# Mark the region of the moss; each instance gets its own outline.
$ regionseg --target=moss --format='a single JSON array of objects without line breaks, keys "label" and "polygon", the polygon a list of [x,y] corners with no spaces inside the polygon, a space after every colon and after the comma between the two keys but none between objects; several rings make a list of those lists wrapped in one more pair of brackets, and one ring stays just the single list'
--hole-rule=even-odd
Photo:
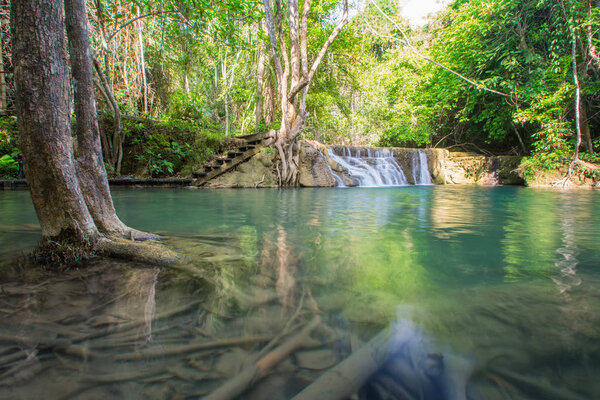
[{"label": "moss", "polygon": [[71,229],[63,230],[57,237],[42,240],[29,256],[30,260],[35,263],[43,265],[46,269],[62,269],[74,263],[91,257],[96,254],[95,246],[98,240],[94,239],[81,239],[81,235]]}]

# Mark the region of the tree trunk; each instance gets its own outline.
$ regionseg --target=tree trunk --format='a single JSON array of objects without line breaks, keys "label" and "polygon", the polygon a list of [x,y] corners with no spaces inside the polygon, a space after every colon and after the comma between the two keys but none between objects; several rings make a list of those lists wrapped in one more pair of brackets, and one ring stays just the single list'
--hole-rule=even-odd
[{"label": "tree trunk", "polygon": [[[33,202],[42,230],[42,244],[37,251],[38,255],[62,263],[97,253],[131,259],[144,259],[148,262],[162,264],[174,262],[177,258],[176,254],[153,243],[140,243],[102,235],[124,232],[112,206],[100,155],[100,145],[93,97],[89,42],[87,36],[84,0],[71,0],[66,2],[74,72],[76,87],[76,111],[78,119],[77,129],[79,160],[75,159],[71,134],[70,89],[65,47],[62,0],[14,0],[11,5],[11,21],[15,66],[16,100],[19,134],[24,158],[25,172]],[[139,237],[150,238],[155,236],[129,230],[130,238]],[[98,230],[94,217],[103,231]]]},{"label": "tree trunk", "polygon": [[256,129],[259,129],[263,121],[263,111],[264,103],[263,90],[263,86],[265,65],[265,50],[263,45],[259,45],[259,53],[257,71],[257,88],[256,92],[255,121]]},{"label": "tree trunk", "polygon": [[88,210],[78,181],[71,137],[70,120],[69,83],[65,47],[62,1],[58,0],[13,0],[11,6],[11,21],[15,67],[16,99],[19,133],[24,159],[25,172],[34,205],[42,230],[43,239],[47,242],[68,240],[78,243],[93,243],[99,238],[99,233]]},{"label": "tree trunk", "polygon": [[[6,113],[8,109],[7,94],[7,88],[5,75],[4,60],[4,56],[3,39],[0,35],[0,115]],[[3,26],[2,28],[3,22],[0,16],[0,32],[3,32]]]},{"label": "tree trunk", "polygon": [[587,111],[588,106],[586,101],[582,101],[581,108],[581,133],[583,142],[587,149],[588,153],[593,154],[594,152],[593,144],[591,136],[588,118]]},{"label": "tree trunk", "polygon": [[[145,62],[144,47],[142,31],[143,24],[141,18],[136,21],[140,53],[140,72],[142,80],[143,108],[144,113],[148,112],[148,93],[147,78],[145,68]],[[137,15],[139,19],[141,15],[139,6],[137,8]]]},{"label": "tree trunk", "polygon": [[114,120],[112,140],[107,140],[107,146],[104,146],[104,153],[109,155],[106,160],[115,170],[116,175],[120,175],[121,163],[123,153],[122,144],[123,140],[122,133],[121,112],[117,102],[112,92],[109,82],[96,59],[94,59],[93,64],[98,76],[97,84],[108,105],[112,108],[113,112]]},{"label": "tree trunk", "polygon": [[70,60],[72,68],[76,122],[77,152],[76,167],[80,185],[85,201],[97,227],[101,232],[128,238],[130,230],[119,219],[116,214],[110,193],[107,176],[102,157],[93,86],[93,69],[90,54],[89,37],[85,4],[84,0],[65,0],[65,11],[67,35],[69,40]]},{"label": "tree trunk", "polygon": [[[281,170],[280,186],[297,186],[299,153],[299,148],[297,140],[305,125],[307,117],[306,108],[306,96],[311,82],[323,58],[331,45],[348,21],[348,1],[344,0],[344,10],[340,21],[323,44],[309,70],[308,67],[307,38],[308,26],[308,17],[310,9],[311,1],[305,0],[303,8],[302,23],[299,23],[299,13],[297,0],[288,0],[288,20],[290,36],[290,53],[288,54],[282,27],[283,19],[280,0],[275,0],[275,20],[272,15],[270,0],[263,0],[267,30],[269,38],[271,54],[276,73],[281,107],[281,125],[278,132],[272,131],[271,136],[278,151]],[[300,101],[297,96],[302,93]]]}]

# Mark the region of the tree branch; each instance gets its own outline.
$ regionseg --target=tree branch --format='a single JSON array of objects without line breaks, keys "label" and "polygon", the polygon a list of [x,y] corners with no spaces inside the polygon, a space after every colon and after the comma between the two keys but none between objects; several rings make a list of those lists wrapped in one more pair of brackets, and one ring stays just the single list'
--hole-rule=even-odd
[{"label": "tree branch", "polygon": [[447,67],[422,54],[412,45],[404,31],[399,25],[386,14],[382,11],[380,7],[376,4],[374,0],[370,0],[374,6],[386,19],[392,23],[395,27],[402,35],[403,39],[400,40],[407,45],[415,55],[453,74],[463,80],[478,88],[498,95],[507,97],[511,97],[511,95],[498,91],[489,88],[483,84],[474,81]]},{"label": "tree branch", "polygon": [[319,52],[312,65],[312,66],[307,75],[303,75],[302,79],[291,90],[288,96],[288,100],[291,101],[300,91],[310,84],[316,71],[327,51],[339,33],[348,22],[348,0],[344,0],[344,8],[341,20],[331,33]]},{"label": "tree branch", "polygon": [[175,13],[179,13],[179,11],[177,10],[167,10],[169,11],[161,10],[163,11],[159,11],[140,15],[132,19],[121,25],[117,28],[113,32],[106,40],[107,43],[111,41],[118,32],[119,32],[126,27],[137,21],[137,20],[152,16],[155,16],[164,14]]}]

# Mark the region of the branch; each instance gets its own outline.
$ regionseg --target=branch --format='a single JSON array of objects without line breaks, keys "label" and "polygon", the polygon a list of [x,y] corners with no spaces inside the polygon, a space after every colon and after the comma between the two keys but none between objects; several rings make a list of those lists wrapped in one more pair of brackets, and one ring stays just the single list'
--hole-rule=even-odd
[{"label": "branch", "polygon": [[106,40],[107,43],[111,41],[114,36],[123,29],[129,25],[140,19],[145,18],[151,16],[155,16],[163,14],[175,13],[179,13],[179,11],[177,10],[172,10],[166,11],[162,10],[164,11],[159,11],[140,15],[134,18],[119,26]]},{"label": "branch", "polygon": [[331,33],[315,59],[310,70],[307,75],[303,75],[302,79],[293,87],[288,96],[288,101],[293,101],[296,95],[311,82],[318,67],[329,48],[339,33],[348,22],[348,0],[344,0],[344,8],[341,20]]},{"label": "branch", "polygon": [[451,73],[463,80],[478,88],[498,95],[507,97],[511,97],[511,95],[488,88],[484,84],[476,82],[443,65],[424,55],[419,52],[410,42],[407,36],[397,23],[391,19],[388,15],[383,12],[380,7],[376,4],[374,0],[370,0],[375,7],[384,17],[393,24],[398,31],[402,34],[403,40],[401,39],[412,51],[416,55],[421,58]]},{"label": "branch", "polygon": [[276,74],[278,82],[281,82],[283,72],[281,64],[281,60],[277,54],[277,39],[275,33],[274,24],[271,9],[270,0],[263,0],[264,7],[268,33],[269,37],[272,56],[274,63]]}]

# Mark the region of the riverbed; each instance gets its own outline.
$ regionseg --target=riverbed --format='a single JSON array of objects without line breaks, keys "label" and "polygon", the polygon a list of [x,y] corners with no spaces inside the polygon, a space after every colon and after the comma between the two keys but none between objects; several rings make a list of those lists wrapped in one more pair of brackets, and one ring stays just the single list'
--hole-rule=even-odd
[{"label": "riverbed", "polygon": [[[430,392],[439,398],[460,398],[459,392],[431,375],[428,364],[439,361],[446,370],[435,373],[465,387],[468,399],[600,399],[600,194],[590,191],[557,191],[516,187],[409,186],[380,188],[221,190],[152,189],[112,191],[120,219],[134,228],[163,235],[165,244],[185,255],[173,267],[157,268],[139,263],[99,259],[85,260],[68,272],[19,271],[13,260],[32,249],[41,236],[28,191],[0,191],[0,258],[5,271],[0,286],[0,398],[24,399],[35,398],[198,398],[216,389],[319,316],[324,323],[311,334],[311,343],[291,354],[243,394],[242,398],[291,398],[327,370],[351,355],[379,331],[390,325],[410,334],[410,349],[404,351],[402,372],[389,365],[377,372],[359,392],[360,399],[399,398],[400,389],[416,398]],[[416,386],[401,379],[408,377],[421,382]],[[390,377],[399,388],[385,387]]]}]

